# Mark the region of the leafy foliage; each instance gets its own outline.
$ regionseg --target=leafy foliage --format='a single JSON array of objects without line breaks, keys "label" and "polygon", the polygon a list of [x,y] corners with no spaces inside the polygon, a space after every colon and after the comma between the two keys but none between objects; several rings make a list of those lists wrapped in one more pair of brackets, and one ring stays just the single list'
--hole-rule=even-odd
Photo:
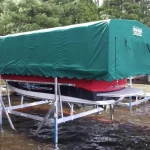
[{"label": "leafy foliage", "polygon": [[3,35],[13,33],[29,31],[59,26],[72,24],[85,22],[89,21],[98,20],[99,18],[98,12],[98,8],[92,1],[80,0],[82,1],[68,0],[17,0],[1,0],[0,3],[1,4],[0,11],[0,35]]},{"label": "leafy foliage", "polygon": [[105,0],[103,6],[99,8],[99,14],[101,19],[109,19],[113,18],[122,19],[127,19],[138,20],[149,26],[150,26],[150,21],[149,17],[150,13],[150,2],[149,2],[146,0],[129,0]]},{"label": "leafy foliage", "polygon": [[105,0],[103,6],[99,7],[91,0],[0,0],[0,35],[6,35],[6,34],[22,32],[35,30],[59,26],[63,26],[73,24],[94,21],[101,19],[109,19],[113,18],[126,19],[135,19],[140,21],[149,26],[150,26],[150,4],[143,0]]},{"label": "leafy foliage", "polygon": [[142,14],[140,5],[137,3],[125,0],[112,0],[114,1],[108,0],[110,1],[105,1],[103,6],[100,9],[101,14],[100,14],[102,18],[111,18],[128,19],[133,19],[140,20],[141,14]]}]

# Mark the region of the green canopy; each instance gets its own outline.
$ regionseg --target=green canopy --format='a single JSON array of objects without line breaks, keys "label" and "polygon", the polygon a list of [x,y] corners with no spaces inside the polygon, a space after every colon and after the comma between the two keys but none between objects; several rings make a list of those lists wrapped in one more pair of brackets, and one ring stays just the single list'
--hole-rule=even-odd
[{"label": "green canopy", "polygon": [[91,22],[87,23],[55,28],[41,30],[30,32],[8,35],[0,37],[0,74],[19,75],[30,75],[34,76],[55,77],[59,77],[76,78],[80,79],[84,78],[89,79],[93,79],[111,81],[117,79],[122,79],[127,77],[132,76],[143,74],[150,74],[150,29],[141,23],[137,21],[131,20],[102,20],[104,21]]}]

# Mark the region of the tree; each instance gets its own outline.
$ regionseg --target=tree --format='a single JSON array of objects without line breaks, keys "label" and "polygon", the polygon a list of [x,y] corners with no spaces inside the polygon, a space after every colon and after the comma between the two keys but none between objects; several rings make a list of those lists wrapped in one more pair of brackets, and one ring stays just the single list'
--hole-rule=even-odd
[{"label": "tree", "polygon": [[0,29],[0,35],[5,35],[5,34],[21,32],[36,30],[45,28],[49,28],[59,26],[85,22],[99,20],[98,11],[98,7],[94,4],[92,0],[61,0],[21,0],[17,2],[12,0],[6,0],[4,1],[0,0],[3,2],[0,2],[1,6],[2,6],[0,10],[1,12],[1,16],[0,23],[2,27]]},{"label": "tree", "polygon": [[146,0],[140,0],[136,1],[138,2],[140,6],[142,11],[142,15],[140,19],[141,23],[142,22],[150,27],[150,17],[149,19],[150,13],[150,1]]},{"label": "tree", "polygon": [[150,18],[149,20],[150,12],[150,1],[149,3],[144,0],[105,0],[103,6],[99,7],[91,0],[17,0],[19,1],[13,0],[0,0],[0,35],[6,35],[6,34],[22,32],[36,30],[45,28],[49,28],[59,26],[63,26],[67,25],[87,22],[94,21],[101,19],[109,19],[113,18],[120,19],[135,19],[140,21],[149,26],[150,26]]},{"label": "tree", "polygon": [[60,26],[59,19],[60,19],[59,16],[61,13],[61,9],[51,1],[44,1],[44,2],[41,0],[21,0],[17,3],[13,2],[15,1],[7,0],[9,1],[5,2],[5,9],[2,10],[2,13],[0,22],[2,27],[0,30],[0,34],[3,35],[11,33],[22,32],[35,30],[52,27],[59,26]]},{"label": "tree", "polygon": [[141,14],[142,16],[142,11],[139,4],[134,1],[135,0],[130,1],[124,0],[106,0],[108,1],[104,1],[104,5],[101,7],[99,9],[100,18],[103,19],[109,19],[113,18],[122,19],[133,19],[140,20]]},{"label": "tree", "polygon": [[92,0],[81,0],[77,2],[75,1],[71,3],[67,4],[63,6],[64,8],[64,13],[63,13],[61,21],[62,25],[73,24],[82,23],[86,22],[99,20],[98,12],[98,8],[95,3],[94,4]]},{"label": "tree", "polygon": [[112,18],[121,19],[128,19],[137,20],[141,22],[150,27],[150,18],[149,20],[150,12],[150,1],[144,0],[111,0],[107,0],[105,1],[103,6],[99,8],[99,15],[100,19],[114,19]]}]

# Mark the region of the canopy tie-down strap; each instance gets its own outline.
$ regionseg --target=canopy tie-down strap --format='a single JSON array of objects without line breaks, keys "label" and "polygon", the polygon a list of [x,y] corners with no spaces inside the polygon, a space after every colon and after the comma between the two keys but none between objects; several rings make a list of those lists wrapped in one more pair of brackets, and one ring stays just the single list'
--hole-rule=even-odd
[{"label": "canopy tie-down strap", "polygon": [[127,39],[125,37],[125,44],[130,51],[133,50],[129,47]]},{"label": "canopy tie-down strap", "polygon": [[149,44],[147,44],[147,48],[150,54],[150,48]]}]

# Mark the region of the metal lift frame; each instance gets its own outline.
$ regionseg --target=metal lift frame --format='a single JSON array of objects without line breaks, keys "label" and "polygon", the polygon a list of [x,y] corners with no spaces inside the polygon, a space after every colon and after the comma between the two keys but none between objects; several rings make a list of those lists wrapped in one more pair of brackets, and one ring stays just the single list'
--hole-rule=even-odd
[{"label": "metal lift frame", "polygon": [[[54,126],[54,145],[55,149],[58,149],[58,124],[73,120],[79,118],[92,114],[97,113],[104,111],[104,109],[100,106],[109,105],[110,107],[110,119],[113,119],[113,106],[116,100],[100,101],[99,101],[79,100],[73,100],[75,101],[69,100],[65,100],[62,98],[59,84],[57,80],[57,78],[55,78],[55,83],[54,81],[55,88],[55,92],[54,96],[47,100],[43,100],[26,104],[23,103],[23,101],[24,95],[21,96],[21,104],[19,105],[12,106],[11,103],[10,95],[9,91],[9,87],[6,80],[7,95],[8,97],[8,106],[6,107],[4,103],[2,97],[2,93],[0,89],[0,126],[2,131],[2,111],[4,111],[5,112],[10,125],[13,130],[15,130],[15,128],[9,115],[10,114],[12,114],[28,118],[36,120],[41,121],[41,122],[36,132],[35,131],[35,135],[37,135],[44,123],[50,124],[51,122]],[[44,104],[48,104],[52,102],[53,102],[53,105],[51,109],[49,109],[48,113],[43,117],[38,116],[20,112],[15,110],[17,109]],[[74,104],[80,104],[90,105],[94,106],[94,109],[83,112],[76,114],[74,114]],[[63,108],[62,104],[63,102],[71,104],[70,105],[70,115],[68,116],[64,116],[63,113]],[[54,119],[51,119],[49,118],[52,112],[54,112]],[[60,110],[61,117],[58,116],[59,110]]]},{"label": "metal lift frame", "polygon": [[[86,116],[91,114],[98,113],[104,111],[104,109],[100,106],[104,106],[109,105],[110,109],[110,119],[113,120],[114,107],[112,106],[116,105],[129,106],[130,110],[132,110],[132,106],[140,104],[140,103],[148,101],[150,97],[146,97],[144,92],[142,90],[129,87],[119,91],[104,93],[98,93],[97,96],[104,96],[106,99],[103,101],[94,101],[78,99],[65,99],[61,94],[60,87],[60,83],[59,85],[58,81],[56,77],[53,84],[54,84],[55,89],[55,94],[48,94],[49,98],[47,97],[40,101],[30,103],[26,104],[23,103],[24,97],[25,95],[21,95],[21,103],[20,105],[12,106],[10,97],[9,88],[10,88],[6,81],[7,94],[8,98],[8,106],[6,107],[4,103],[2,97],[2,93],[0,89],[0,128],[2,131],[2,111],[4,111],[11,127],[14,131],[16,129],[15,128],[13,124],[9,115],[10,114],[12,114],[32,119],[36,120],[41,121],[40,125],[39,125],[37,130],[34,135],[37,135],[42,127],[44,123],[51,124],[55,125],[54,126],[54,143],[55,149],[58,149],[58,124],[62,123]],[[16,109],[39,105],[44,104],[48,104],[52,102],[53,103],[52,107],[48,111],[44,118],[36,115],[33,115],[16,111]],[[95,107],[94,109],[79,113],[78,114],[74,114],[74,104],[80,104],[91,105]],[[68,116],[64,116],[63,113],[63,108],[62,103],[69,103],[70,105],[70,115]],[[122,103],[122,102],[125,97],[129,97],[129,103]],[[136,101],[132,103],[132,96],[136,96]],[[52,119],[49,118],[53,111],[54,113],[54,118]],[[60,110],[60,116],[59,118],[58,114]]]}]

